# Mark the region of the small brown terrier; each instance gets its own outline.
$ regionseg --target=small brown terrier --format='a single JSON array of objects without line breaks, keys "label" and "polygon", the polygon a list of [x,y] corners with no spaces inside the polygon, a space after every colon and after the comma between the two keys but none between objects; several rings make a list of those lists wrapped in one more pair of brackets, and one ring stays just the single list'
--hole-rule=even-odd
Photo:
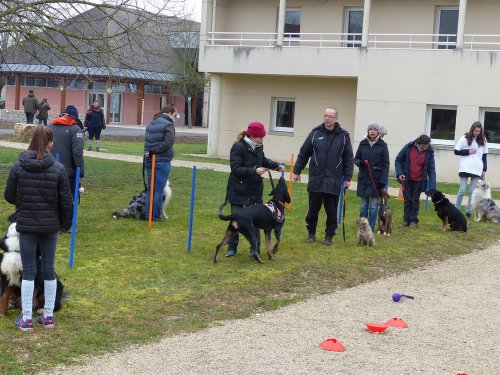
[{"label": "small brown terrier", "polygon": [[359,228],[358,231],[358,245],[374,246],[375,244],[375,237],[367,219],[363,217],[359,218],[356,222],[357,223]]},{"label": "small brown terrier", "polygon": [[392,209],[388,205],[388,200],[390,197],[386,189],[382,188],[380,191],[381,204],[378,213],[378,234],[388,235],[389,237],[392,232],[393,225],[392,220]]}]

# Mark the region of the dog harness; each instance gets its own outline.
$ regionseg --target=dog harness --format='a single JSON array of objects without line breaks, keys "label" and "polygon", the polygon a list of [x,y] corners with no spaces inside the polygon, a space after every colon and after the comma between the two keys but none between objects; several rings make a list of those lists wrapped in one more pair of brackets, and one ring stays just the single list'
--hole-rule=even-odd
[{"label": "dog harness", "polygon": [[[280,224],[284,222],[285,218],[284,213],[276,207],[275,203],[271,200],[266,204],[265,205],[271,212],[274,221]],[[281,202],[278,203],[282,204],[283,206],[285,205]]]}]

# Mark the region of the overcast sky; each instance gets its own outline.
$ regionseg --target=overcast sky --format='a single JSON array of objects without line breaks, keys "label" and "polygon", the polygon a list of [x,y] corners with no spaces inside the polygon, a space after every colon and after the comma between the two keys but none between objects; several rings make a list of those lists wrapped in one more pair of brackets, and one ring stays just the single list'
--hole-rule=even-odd
[{"label": "overcast sky", "polygon": [[193,19],[196,21],[200,22],[201,20],[201,14],[202,0],[186,0],[186,5],[188,8],[188,10],[193,10]]}]

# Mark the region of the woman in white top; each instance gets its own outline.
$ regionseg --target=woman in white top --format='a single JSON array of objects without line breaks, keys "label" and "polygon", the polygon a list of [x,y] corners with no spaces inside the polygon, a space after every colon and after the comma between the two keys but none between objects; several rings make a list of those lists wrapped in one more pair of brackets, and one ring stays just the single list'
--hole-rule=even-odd
[{"label": "woman in white top", "polygon": [[460,210],[463,197],[467,186],[468,178],[471,178],[469,190],[468,202],[466,212],[467,217],[471,217],[471,195],[475,188],[479,179],[485,176],[487,169],[487,155],[488,151],[487,142],[483,132],[483,128],[481,122],[474,122],[468,132],[463,135],[455,146],[454,153],[461,156],[459,168],[460,186],[457,196],[456,207]]}]

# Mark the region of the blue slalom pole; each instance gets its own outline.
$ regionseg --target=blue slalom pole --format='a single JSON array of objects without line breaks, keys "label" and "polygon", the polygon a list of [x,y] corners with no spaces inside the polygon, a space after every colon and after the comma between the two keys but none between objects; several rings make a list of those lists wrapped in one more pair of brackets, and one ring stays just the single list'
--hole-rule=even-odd
[{"label": "blue slalom pole", "polygon": [[189,222],[188,241],[188,246],[187,248],[188,252],[191,252],[192,236],[193,223],[194,211],[195,194],[196,182],[196,166],[193,166],[192,175],[192,186],[191,195],[190,216]]},{"label": "blue slalom pole", "polygon": [[342,215],[342,210],[344,191],[344,176],[342,176],[341,183],[341,192],[339,197],[338,214],[338,219],[337,221],[338,225],[341,221]]},{"label": "blue slalom pole", "polygon": [[[281,173],[281,177],[283,177],[283,179],[285,175],[285,171],[284,169]],[[285,165],[283,162],[281,165],[285,166]]]},{"label": "blue slalom pole", "polygon": [[80,167],[77,167],[76,172],[76,178],[74,196],[73,208],[72,229],[70,247],[69,268],[71,269],[73,265],[75,244],[76,232],[77,218],[79,198],[80,173]]},{"label": "blue slalom pole", "polygon": [[[424,209],[426,212],[428,209],[429,201],[429,197],[427,194],[426,197]],[[430,191],[429,190],[429,179],[427,183],[426,192]]]},{"label": "blue slalom pole", "polygon": [[55,156],[55,160],[59,162],[60,160],[60,155],[58,152]]}]

